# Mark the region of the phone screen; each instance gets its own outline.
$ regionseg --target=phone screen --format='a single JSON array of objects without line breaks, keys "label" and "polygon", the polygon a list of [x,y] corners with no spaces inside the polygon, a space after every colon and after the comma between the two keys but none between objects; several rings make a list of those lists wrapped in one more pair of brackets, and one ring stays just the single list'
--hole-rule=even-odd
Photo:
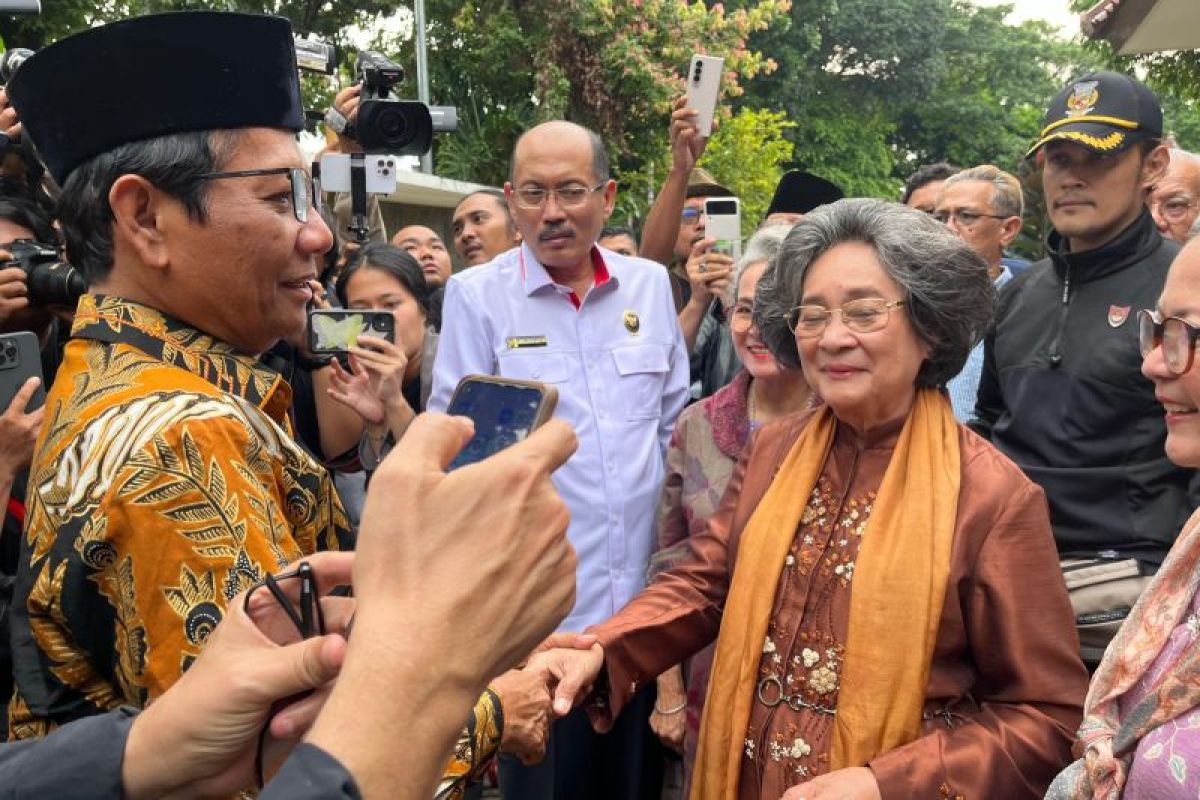
[{"label": "phone screen", "polygon": [[451,415],[466,416],[474,421],[475,435],[449,466],[450,470],[480,461],[525,438],[532,432],[544,395],[538,388],[465,379],[459,386],[446,412]]},{"label": "phone screen", "polygon": [[328,310],[310,312],[310,349],[317,353],[344,352],[357,344],[359,337],[365,335],[393,341],[394,337],[394,318],[389,311],[360,311]]}]

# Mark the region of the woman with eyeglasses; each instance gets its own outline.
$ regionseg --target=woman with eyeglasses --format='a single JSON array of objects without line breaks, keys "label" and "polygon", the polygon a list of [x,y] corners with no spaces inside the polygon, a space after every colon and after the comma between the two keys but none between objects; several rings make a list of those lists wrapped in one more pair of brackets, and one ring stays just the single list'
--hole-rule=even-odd
[{"label": "woman with eyeglasses", "polygon": [[[734,290],[728,320],[733,347],[742,368],[728,385],[684,410],[679,416],[667,455],[666,478],[658,512],[658,550],[650,560],[650,577],[672,567],[687,551],[687,537],[702,531],[721,499],[737,461],[751,435],[764,424],[816,406],[819,402],[799,369],[782,367],[763,342],[752,316],[757,284],[791,228],[789,224],[767,226],[751,237],[735,271]],[[667,747],[683,754],[683,778],[686,783],[695,759],[701,714],[713,652],[709,646],[681,665],[676,665],[658,677],[656,706],[650,718],[651,727]]]},{"label": "woman with eyeglasses", "polygon": [[[1047,797],[1053,800],[1152,800],[1196,798],[1200,792],[1200,522],[1200,511],[1188,520],[1149,586],[1145,589],[1108,648],[1090,686],[1074,751],[1080,758],[1057,777]],[[1142,373],[1155,384],[1155,397],[1164,408],[1167,433],[1165,451],[1173,464],[1200,469],[1200,369],[1195,364],[1195,349],[1200,330],[1200,244],[1192,243],[1182,250],[1171,266],[1156,310],[1139,311],[1139,341],[1143,358]]]},{"label": "woman with eyeglasses", "polygon": [[928,215],[882,200],[853,199],[819,208],[794,227],[757,287],[754,316],[762,340],[783,366],[799,366],[822,407],[766,425],[753,436],[705,530],[689,537],[687,554],[612,619],[587,631],[598,641],[559,635],[534,662],[557,677],[556,714],[573,702],[588,702],[595,723],[603,728],[640,683],[717,639],[692,783],[694,799],[1041,798],[1055,773],[1067,762],[1087,682],[1042,492],[1007,458],[955,421],[942,385],[956,373],[992,318],[995,294],[980,256]]}]

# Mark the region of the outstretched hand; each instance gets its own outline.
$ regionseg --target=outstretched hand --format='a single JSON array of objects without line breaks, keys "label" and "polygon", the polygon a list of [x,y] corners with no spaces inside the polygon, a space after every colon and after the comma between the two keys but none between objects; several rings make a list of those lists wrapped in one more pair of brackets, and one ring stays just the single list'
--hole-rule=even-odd
[{"label": "outstretched hand", "polygon": [[603,665],[603,650],[594,636],[571,633],[558,633],[548,638],[529,660],[526,670],[541,672],[553,687],[553,698],[552,707],[556,718],[564,717],[587,697]]}]

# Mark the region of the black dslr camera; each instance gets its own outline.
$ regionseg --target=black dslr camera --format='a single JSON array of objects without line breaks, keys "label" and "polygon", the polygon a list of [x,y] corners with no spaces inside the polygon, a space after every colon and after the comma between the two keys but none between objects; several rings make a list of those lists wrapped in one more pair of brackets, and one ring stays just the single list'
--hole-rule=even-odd
[{"label": "black dslr camera", "polygon": [[3,266],[18,266],[25,272],[30,304],[37,306],[61,306],[74,309],[78,300],[89,288],[82,274],[72,266],[60,260],[58,250],[53,246],[27,239],[13,241],[7,248],[14,259]]},{"label": "black dslr camera", "polygon": [[429,108],[421,102],[391,99],[392,90],[403,78],[403,68],[376,52],[364,50],[359,52],[355,71],[362,86],[361,98],[355,128],[354,137],[367,152],[379,152],[420,155],[428,151],[432,144],[434,127]]}]

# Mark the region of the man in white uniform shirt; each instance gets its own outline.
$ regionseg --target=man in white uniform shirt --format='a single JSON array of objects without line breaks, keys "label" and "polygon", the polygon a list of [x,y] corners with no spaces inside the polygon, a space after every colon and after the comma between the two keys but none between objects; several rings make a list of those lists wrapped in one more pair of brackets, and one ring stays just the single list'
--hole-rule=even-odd
[{"label": "man in white uniform shirt", "polygon": [[[539,125],[522,136],[514,150],[506,198],[524,243],[490,262],[452,276],[447,286],[440,343],[429,410],[444,411],[460,378],[471,373],[493,374],[554,384],[560,393],[556,416],[575,427],[580,449],[553,477],[573,516],[568,535],[578,555],[577,604],[560,629],[579,630],[610,617],[642,588],[654,537],[654,515],[664,474],[664,458],[675,420],[687,399],[689,367],[665,269],[655,263],[602,250],[594,243],[613,207],[617,186],[610,178],[604,145],[593,132],[572,123],[557,121]],[[654,696],[643,693],[642,702],[625,710],[611,734],[595,735],[582,708],[554,724],[546,760],[533,768],[506,761],[500,774],[505,796],[529,800],[654,797],[657,771],[652,762],[657,747],[646,723]]]}]

